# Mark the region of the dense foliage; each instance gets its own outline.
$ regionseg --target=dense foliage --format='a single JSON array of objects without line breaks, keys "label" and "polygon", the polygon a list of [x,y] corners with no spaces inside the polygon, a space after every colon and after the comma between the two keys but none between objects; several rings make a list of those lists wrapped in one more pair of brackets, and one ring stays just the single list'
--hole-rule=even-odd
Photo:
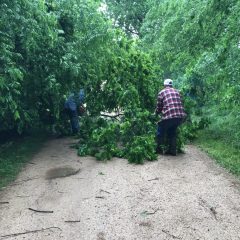
[{"label": "dense foliage", "polygon": [[214,136],[223,138],[231,144],[239,147],[239,141],[240,133],[239,129],[240,123],[240,117],[239,113],[240,99],[240,31],[238,26],[240,9],[240,2],[236,0],[231,1],[225,0],[187,1],[183,0],[177,1],[159,1],[151,0],[152,8],[148,12],[141,30],[143,36],[142,41],[142,45],[147,51],[151,51],[155,60],[162,68],[164,76],[169,76],[180,81],[181,86],[185,88],[191,98],[196,100],[197,103],[193,111],[197,116],[203,116],[212,122],[210,129]]},{"label": "dense foliage", "polygon": [[98,4],[93,1],[51,1],[47,2],[38,0],[30,1],[27,0],[13,1],[2,0],[0,9],[1,13],[0,40],[1,47],[0,66],[0,87],[1,91],[0,102],[3,110],[0,112],[1,120],[0,130],[15,128],[21,132],[26,126],[32,126],[41,122],[47,124],[56,122],[59,118],[65,94],[74,89],[84,85],[84,81],[90,79],[95,82],[102,77],[100,68],[103,68],[107,58],[105,49],[108,49],[108,38],[112,39],[111,32],[108,32],[108,25],[101,14],[97,10]]},{"label": "dense foliage", "polygon": [[[132,162],[142,163],[145,159],[152,160],[156,158],[154,151],[154,138],[157,118],[153,115],[157,92],[161,89],[163,77],[174,78],[175,86],[181,90],[189,116],[187,122],[181,130],[178,148],[182,146],[184,139],[196,137],[196,130],[210,125],[210,130],[215,137],[225,137],[234,147],[239,147],[240,127],[239,107],[240,103],[240,34],[239,26],[240,2],[236,0],[210,0],[200,1],[148,0],[144,1],[122,0],[97,0],[1,0],[0,5],[0,103],[2,107],[0,114],[0,132],[14,130],[21,132],[27,128],[44,126],[51,127],[54,132],[59,132],[65,129],[63,106],[66,96],[71,92],[83,87],[86,93],[87,114],[82,117],[79,155],[90,154],[94,155],[99,159],[107,159],[113,156],[125,156]],[[125,114],[118,117],[100,117],[104,113]]]},{"label": "dense foliage", "polygon": [[144,21],[145,16],[147,13],[149,9],[149,5],[148,1],[144,0],[132,1],[124,0],[118,1],[120,0],[108,0],[104,1],[106,2],[109,11],[107,13],[113,20],[115,26],[117,27],[121,27],[129,36],[138,35],[140,34],[140,30],[142,25]]}]

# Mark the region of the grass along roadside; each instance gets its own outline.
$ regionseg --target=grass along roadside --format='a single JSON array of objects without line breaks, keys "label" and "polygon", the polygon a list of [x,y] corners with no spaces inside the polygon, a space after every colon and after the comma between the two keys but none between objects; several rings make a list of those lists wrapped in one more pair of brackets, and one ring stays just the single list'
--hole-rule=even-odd
[{"label": "grass along roadside", "polygon": [[203,149],[208,155],[216,160],[220,165],[228,170],[232,173],[237,175],[240,176],[240,150],[228,143],[223,139],[214,137],[211,133],[206,130],[199,132],[199,136],[195,143]]},{"label": "grass along roadside", "polygon": [[10,182],[14,180],[19,172],[24,167],[26,163],[30,161],[34,154],[40,149],[47,138],[46,135],[40,134],[34,134],[34,135],[22,137],[8,142],[4,144],[0,145],[0,189],[5,186]]}]

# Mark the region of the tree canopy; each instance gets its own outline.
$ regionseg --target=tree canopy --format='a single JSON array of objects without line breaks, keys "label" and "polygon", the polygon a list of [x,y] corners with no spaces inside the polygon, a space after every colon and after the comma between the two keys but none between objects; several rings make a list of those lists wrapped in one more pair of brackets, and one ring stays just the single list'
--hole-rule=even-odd
[{"label": "tree canopy", "polygon": [[108,15],[113,19],[115,26],[122,28],[129,36],[138,35],[140,34],[140,30],[142,25],[144,21],[145,16],[149,10],[149,6],[148,1],[142,0],[135,1],[131,0],[130,1],[126,0],[106,0],[106,3],[108,7]]}]

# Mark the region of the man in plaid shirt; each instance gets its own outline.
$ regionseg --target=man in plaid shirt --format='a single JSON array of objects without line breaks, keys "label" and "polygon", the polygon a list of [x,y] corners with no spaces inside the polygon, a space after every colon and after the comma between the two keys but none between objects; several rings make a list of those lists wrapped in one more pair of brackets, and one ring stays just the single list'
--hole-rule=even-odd
[{"label": "man in plaid shirt", "polygon": [[178,91],[172,87],[173,81],[170,79],[166,79],[164,82],[164,89],[159,92],[157,102],[156,115],[161,113],[162,117],[161,121],[158,123],[157,138],[157,147],[156,152],[162,154],[164,149],[164,139],[166,134],[168,138],[168,143],[169,145],[167,151],[164,153],[176,156],[177,151],[176,150],[176,141],[177,129],[179,125],[183,122],[183,120],[186,116],[181,99],[181,97]]}]

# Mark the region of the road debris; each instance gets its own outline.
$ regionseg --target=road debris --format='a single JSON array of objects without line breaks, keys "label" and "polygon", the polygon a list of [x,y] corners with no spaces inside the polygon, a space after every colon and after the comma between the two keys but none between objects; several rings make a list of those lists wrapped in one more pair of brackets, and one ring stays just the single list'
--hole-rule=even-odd
[{"label": "road debris", "polygon": [[34,230],[23,232],[11,234],[4,235],[0,236],[0,239],[2,239],[0,240],[5,239],[18,236],[20,235],[24,235],[34,233],[41,232],[53,229],[57,229],[61,231],[63,230],[58,227],[50,227],[48,228],[44,228],[36,230]]},{"label": "road debris", "polygon": [[44,210],[37,210],[32,208],[28,208],[29,210],[40,213],[53,213],[53,211],[50,211],[46,210],[48,211]]},{"label": "road debris", "polygon": [[162,233],[163,232],[169,236],[175,239],[183,239],[181,238],[169,233],[169,231],[162,229]]}]

